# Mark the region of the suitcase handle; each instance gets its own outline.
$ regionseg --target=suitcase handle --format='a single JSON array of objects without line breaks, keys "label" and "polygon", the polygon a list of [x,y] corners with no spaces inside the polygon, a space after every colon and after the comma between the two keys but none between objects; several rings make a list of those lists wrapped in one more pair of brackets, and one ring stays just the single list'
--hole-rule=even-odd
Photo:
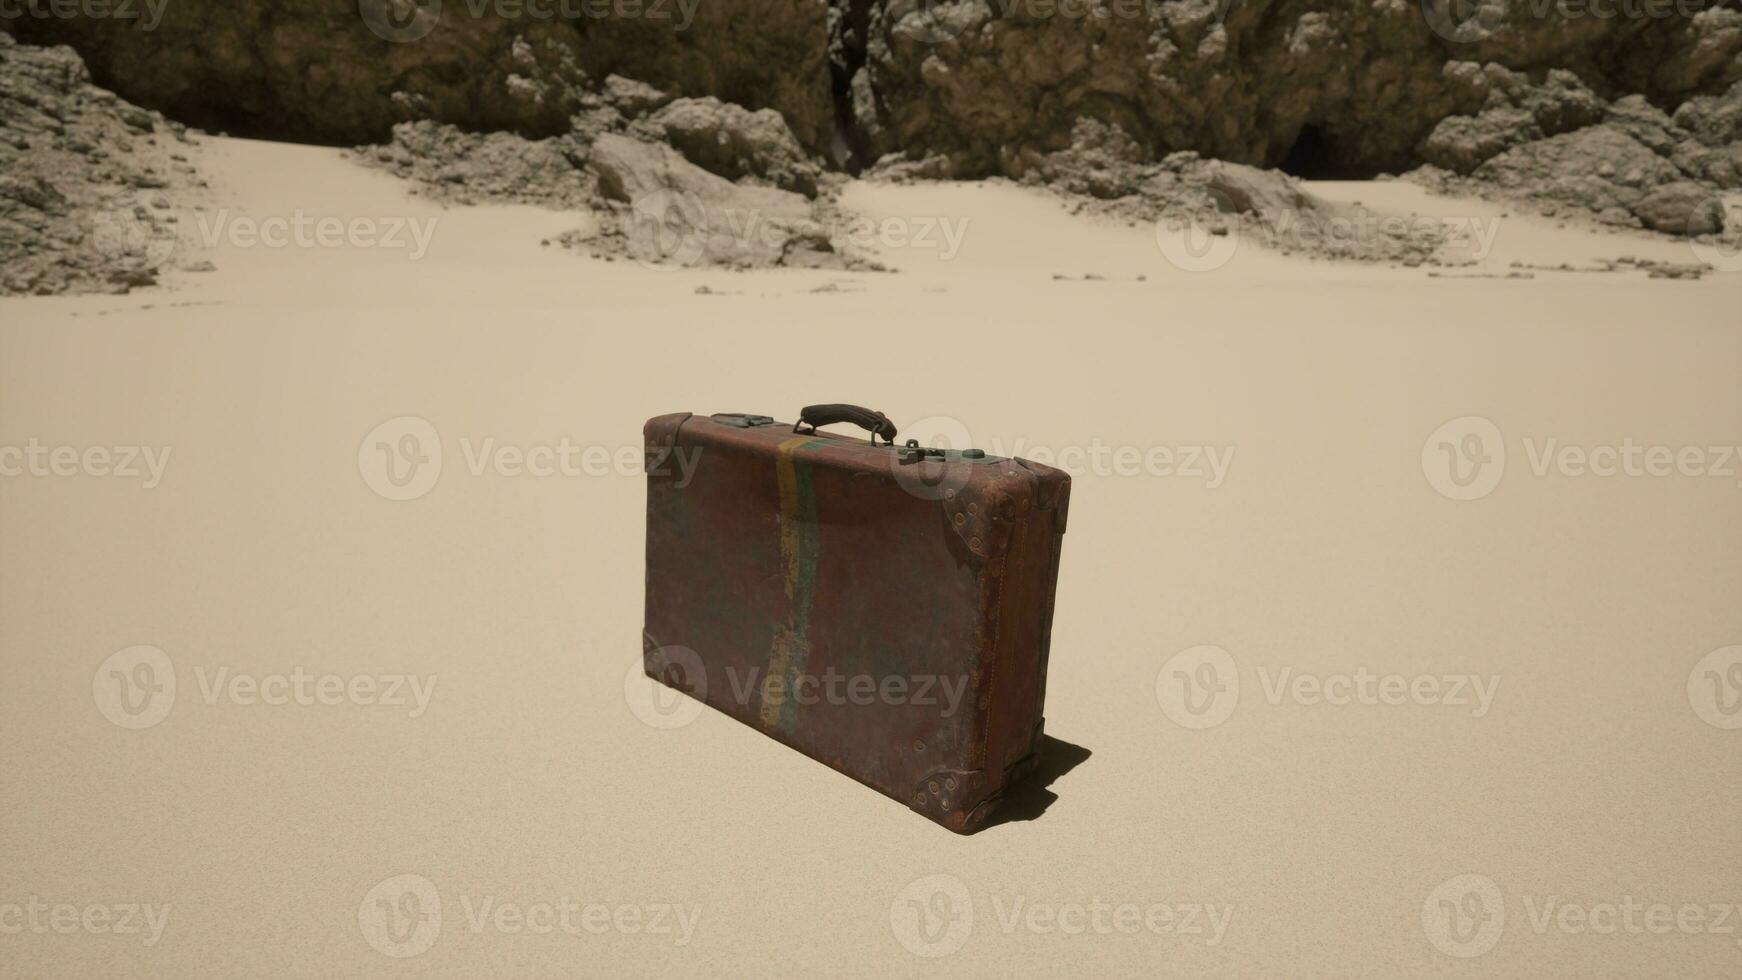
[{"label": "suitcase handle", "polygon": [[800,426],[808,425],[813,433],[818,426],[840,423],[852,423],[871,432],[871,444],[876,445],[876,436],[881,435],[891,445],[898,429],[883,413],[850,404],[821,404],[802,407],[799,422],[794,425],[794,433],[801,432]]}]

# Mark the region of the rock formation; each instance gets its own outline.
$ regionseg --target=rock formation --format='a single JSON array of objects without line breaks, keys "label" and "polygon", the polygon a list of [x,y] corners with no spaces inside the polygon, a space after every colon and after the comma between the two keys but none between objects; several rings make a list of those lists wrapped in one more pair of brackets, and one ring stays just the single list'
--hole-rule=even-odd
[{"label": "rock formation", "polygon": [[[1278,228],[1303,217],[1314,227],[1351,220],[1263,167],[1309,177],[1403,174],[1432,187],[1526,201],[1546,214],[1586,215],[1612,225],[1734,242],[1742,232],[1718,195],[1742,186],[1742,0],[1373,0],[716,0],[137,0],[98,16],[53,16],[53,5],[26,3],[0,21],[0,237],[11,292],[121,287],[150,280],[167,258],[168,192],[197,178],[172,146],[187,124],[270,138],[363,144],[362,159],[421,182],[426,193],[451,202],[514,200],[596,211],[612,221],[586,247],[634,251],[626,223],[646,217],[651,186],[706,209],[657,208],[705,241],[700,261],[745,265],[854,262],[828,249],[832,171],[870,171],[888,179],[1004,176],[1048,185],[1126,216],[1208,215],[1211,226],[1243,225],[1274,244]],[[1371,235],[1361,247],[1312,244],[1315,255],[1432,262],[1434,234]],[[772,246],[726,243],[716,219],[745,208],[771,218]],[[128,215],[117,264],[92,251],[92,213]],[[72,51],[15,45],[5,31],[34,43],[67,42],[89,64],[97,89]]]},{"label": "rock formation", "polygon": [[65,292],[120,292],[157,282],[161,270],[178,259],[181,253],[175,206],[180,194],[201,182],[183,150],[192,139],[184,127],[93,86],[82,62],[70,49],[22,46],[0,33],[0,293],[53,295]]},{"label": "rock formation", "polygon": [[[1630,0],[1622,6],[1547,0],[833,0],[402,0],[178,0],[155,5],[162,22],[144,30],[152,4],[133,4],[141,19],[20,17],[0,21],[27,41],[70,43],[87,59],[99,84],[189,124],[246,134],[338,143],[384,140],[394,122],[422,119],[533,136],[561,135],[587,92],[599,91],[613,72],[685,97],[779,111],[806,152],[861,166],[893,152],[913,161],[939,155],[957,176],[1025,175],[1043,155],[1066,148],[1081,117],[1119,127],[1150,160],[1179,150],[1311,176],[1366,176],[1448,161],[1441,144],[1515,139],[1503,130],[1528,116],[1545,125],[1538,105],[1495,101],[1495,88],[1574,82],[1605,103],[1633,95],[1672,117],[1689,100],[1720,95],[1742,77],[1742,13],[1735,0]],[[1467,132],[1424,143],[1448,117],[1473,117]]]},{"label": "rock formation", "polygon": [[812,147],[825,142],[833,116],[825,48],[827,8],[822,0],[238,0],[133,0],[127,17],[66,17],[24,15],[0,19],[0,27],[33,44],[69,43],[84,56],[99,84],[193,126],[242,135],[342,144],[384,140],[395,122],[430,119],[474,130],[506,130],[534,136],[562,134],[581,97],[615,72],[683,95],[710,96],[756,108],[775,108]]}]

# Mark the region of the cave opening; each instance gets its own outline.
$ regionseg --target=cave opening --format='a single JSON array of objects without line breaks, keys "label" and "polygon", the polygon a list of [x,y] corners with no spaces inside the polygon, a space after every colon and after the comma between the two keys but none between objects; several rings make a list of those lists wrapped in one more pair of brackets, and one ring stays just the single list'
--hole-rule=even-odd
[{"label": "cave opening", "polygon": [[1344,168],[1340,167],[1334,155],[1331,141],[1317,125],[1307,124],[1300,129],[1295,140],[1281,162],[1280,169],[1289,175],[1305,179],[1330,179],[1345,176]]},{"label": "cave opening", "polygon": [[834,109],[834,125],[826,155],[834,167],[856,176],[871,162],[871,148],[856,121],[851,81],[867,63],[867,40],[870,28],[871,0],[831,0],[830,5],[837,16],[831,26],[830,78]]}]

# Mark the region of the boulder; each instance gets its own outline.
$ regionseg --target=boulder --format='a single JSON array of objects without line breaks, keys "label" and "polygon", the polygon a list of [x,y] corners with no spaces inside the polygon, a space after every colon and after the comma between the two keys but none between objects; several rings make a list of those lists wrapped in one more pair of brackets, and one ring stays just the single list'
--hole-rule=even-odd
[{"label": "boulder", "polygon": [[820,171],[806,156],[781,114],[767,109],[754,111],[710,97],[678,99],[656,112],[648,125],[692,162],[731,181],[750,176],[767,181],[775,186],[814,198]]},{"label": "boulder", "polygon": [[1665,233],[1692,236],[1718,233],[1724,229],[1724,210],[1721,200],[1709,190],[1694,182],[1681,181],[1657,187],[1633,203],[1631,210],[1646,227]]},{"label": "boulder", "polygon": [[800,195],[771,187],[738,185],[697,166],[669,146],[610,133],[594,141],[591,158],[602,197],[619,203],[617,226],[609,232],[631,257],[654,264],[707,265],[748,268],[801,263],[803,254],[832,252],[827,234],[813,216],[809,201]]},{"label": "boulder", "polygon": [[1526,109],[1508,105],[1485,110],[1475,116],[1453,116],[1442,120],[1422,143],[1419,154],[1426,162],[1460,174],[1468,174],[1488,160],[1511,148],[1542,137],[1543,133],[1532,114]]},{"label": "boulder", "polygon": [[1684,179],[1676,166],[1615,126],[1603,124],[1524,144],[1504,152],[1479,166],[1473,176],[1517,195],[1575,205],[1598,213],[1617,206],[1632,211],[1631,205],[1654,188]]}]

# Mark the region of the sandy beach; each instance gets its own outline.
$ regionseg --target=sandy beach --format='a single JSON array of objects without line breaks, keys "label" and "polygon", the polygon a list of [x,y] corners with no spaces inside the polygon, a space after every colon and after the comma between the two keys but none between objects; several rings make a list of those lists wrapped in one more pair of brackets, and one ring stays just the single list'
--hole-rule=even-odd
[{"label": "sandy beach", "polygon": [[[1312,184],[1339,203],[1468,223],[1482,245],[1456,270],[1315,262],[1242,242],[1202,272],[1171,261],[1154,228],[1071,215],[1054,196],[1012,183],[852,184],[843,197],[892,273],[656,268],[543,246],[588,217],[527,207],[441,208],[330,148],[209,138],[198,160],[211,182],[210,270],[125,295],[0,300],[0,640],[0,975],[599,975],[1059,976],[1093,963],[1101,975],[1431,975],[1735,977],[1742,969],[1742,391],[1742,269],[1688,281],[1584,270],[1603,260],[1693,261],[1686,243],[1590,230],[1393,182]],[[662,412],[755,412],[790,420],[802,405],[836,400],[875,406],[921,441],[953,440],[1070,469],[1075,490],[1057,598],[1046,716],[1063,768],[1026,815],[962,838],[720,715],[660,700],[641,678],[643,421]],[[239,244],[237,234],[299,219],[369,219],[372,243]],[[1221,669],[1221,693],[1189,687],[1205,665]],[[408,480],[381,443],[422,460]]]}]

